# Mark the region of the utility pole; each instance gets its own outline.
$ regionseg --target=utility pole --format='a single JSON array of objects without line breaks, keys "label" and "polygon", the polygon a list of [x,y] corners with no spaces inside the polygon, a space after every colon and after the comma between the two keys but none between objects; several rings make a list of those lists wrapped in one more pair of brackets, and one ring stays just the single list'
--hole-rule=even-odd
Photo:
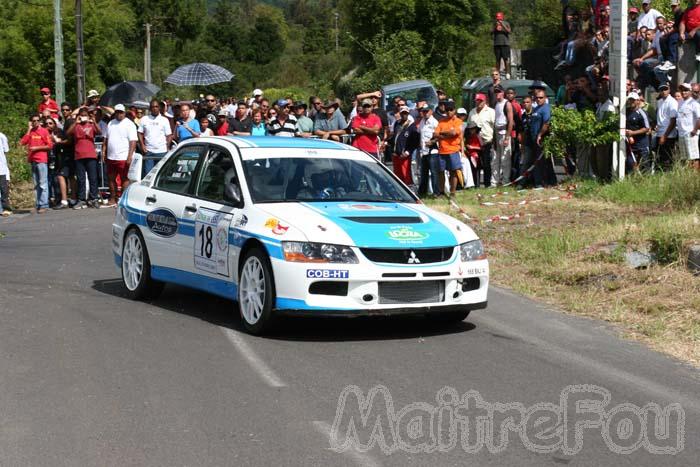
[{"label": "utility pole", "polygon": [[146,38],[144,52],[144,80],[148,83],[152,83],[151,68],[151,26],[150,22],[145,24],[146,34]]},{"label": "utility pole", "polygon": [[76,33],[76,47],[77,61],[76,59],[77,71],[76,75],[77,81],[77,99],[80,106],[85,101],[85,72],[84,57],[83,38],[82,15],[82,4],[81,0],[76,0],[75,7]]},{"label": "utility pole", "polygon": [[335,19],[335,47],[336,55],[339,51],[339,32],[338,27],[339,13],[335,11],[334,15]]},{"label": "utility pole", "polygon": [[612,166],[612,176],[621,179],[625,178],[626,160],[626,110],[627,92],[626,88],[627,68],[627,22],[628,0],[613,0],[610,2],[611,8],[610,27],[611,31],[609,72],[610,78],[610,94],[619,117],[619,142],[613,143]]},{"label": "utility pole", "polygon": [[63,58],[63,39],[62,28],[61,5],[61,0],[54,0],[54,49],[55,71],[55,92],[57,102],[60,104],[65,101],[65,74]]}]

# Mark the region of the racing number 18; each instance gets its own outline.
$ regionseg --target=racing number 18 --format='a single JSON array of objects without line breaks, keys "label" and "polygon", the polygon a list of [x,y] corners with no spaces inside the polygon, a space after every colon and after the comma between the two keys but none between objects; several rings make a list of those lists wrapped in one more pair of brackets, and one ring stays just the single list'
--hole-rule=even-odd
[{"label": "racing number 18", "polygon": [[198,234],[201,240],[200,245],[200,256],[205,256],[211,259],[213,246],[212,241],[213,236],[212,227],[208,225],[202,225],[200,229]]}]

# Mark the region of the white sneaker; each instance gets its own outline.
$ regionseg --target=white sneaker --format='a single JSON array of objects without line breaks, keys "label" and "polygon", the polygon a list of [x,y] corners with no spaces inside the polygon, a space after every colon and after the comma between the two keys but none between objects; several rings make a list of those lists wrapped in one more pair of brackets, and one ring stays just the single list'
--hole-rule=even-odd
[{"label": "white sneaker", "polygon": [[699,53],[697,55],[696,53],[695,59],[696,57],[696,61],[700,61],[700,53]]},{"label": "white sneaker", "polygon": [[673,70],[676,69],[676,66],[672,63],[670,61],[666,61],[664,64],[665,66],[664,70],[667,71]]}]

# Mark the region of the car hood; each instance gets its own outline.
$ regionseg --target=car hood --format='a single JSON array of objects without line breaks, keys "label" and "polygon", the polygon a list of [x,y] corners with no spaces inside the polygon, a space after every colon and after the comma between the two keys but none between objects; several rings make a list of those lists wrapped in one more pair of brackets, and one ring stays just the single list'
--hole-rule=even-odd
[{"label": "car hood", "polygon": [[344,202],[314,202],[312,203],[284,203],[257,205],[258,208],[273,219],[278,219],[292,227],[285,236],[289,240],[302,240],[294,237],[297,232],[306,236],[303,240],[351,245],[362,247],[387,248],[424,248],[444,246],[453,246],[461,242],[477,238],[469,228],[448,216],[441,215],[421,205],[394,203]]}]

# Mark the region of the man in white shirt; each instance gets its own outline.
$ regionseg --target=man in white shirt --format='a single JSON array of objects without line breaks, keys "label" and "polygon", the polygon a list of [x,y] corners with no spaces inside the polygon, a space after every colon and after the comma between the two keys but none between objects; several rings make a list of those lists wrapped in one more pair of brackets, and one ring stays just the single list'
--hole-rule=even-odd
[{"label": "man in white shirt", "polygon": [[651,0],[642,0],[642,7],[643,13],[638,17],[637,27],[638,31],[641,27],[645,26],[647,29],[652,30],[656,29],[656,18],[663,16],[659,11],[650,7]]},{"label": "man in white shirt", "polygon": [[[476,106],[470,112],[467,121],[475,123],[479,129],[479,139],[481,143],[481,150],[479,156],[479,161],[483,170],[483,182],[485,187],[491,186],[491,154],[493,142],[495,123],[495,111],[488,106],[486,94],[479,93],[475,96]],[[476,187],[479,187],[479,180],[474,180]]]},{"label": "man in white shirt", "polygon": [[138,136],[141,147],[144,153],[143,175],[147,174],[165,155],[171,146],[172,136],[169,120],[160,114],[160,107],[158,101],[154,99],[150,103],[150,114],[142,118],[138,130]]},{"label": "man in white shirt", "polygon": [[671,167],[678,134],[676,127],[676,122],[678,111],[678,103],[676,99],[670,95],[670,88],[668,84],[664,84],[659,87],[659,94],[657,98],[657,118],[656,135],[658,162],[663,169],[667,169]]},{"label": "man in white shirt", "polygon": [[514,122],[512,104],[505,99],[504,89],[498,85],[494,90],[496,96],[494,130],[495,128],[495,141],[492,150],[491,159],[492,185],[499,186],[509,183],[512,163],[511,158],[511,136]]},{"label": "man in white shirt", "polygon": [[102,162],[106,162],[109,181],[110,195],[108,206],[112,206],[116,205],[117,193],[117,176],[121,181],[122,192],[128,186],[129,182],[128,173],[129,167],[132,161],[138,139],[137,134],[137,129],[135,123],[126,118],[125,107],[121,104],[117,104],[114,109],[115,113],[115,118],[109,122],[106,134],[102,148]]},{"label": "man in white shirt", "polygon": [[6,155],[9,151],[9,145],[6,135],[0,132],[0,211],[3,217],[8,217],[13,213],[9,203],[9,189],[10,171],[7,162]]},{"label": "man in white shirt", "polygon": [[700,129],[700,104],[691,96],[691,85],[687,83],[679,84],[683,100],[680,104],[677,112],[676,125],[678,132],[678,142],[680,157],[689,161],[694,168],[699,169],[700,154],[698,148],[698,132]]},{"label": "man in white shirt", "polygon": [[428,191],[428,181],[430,181],[431,190],[433,194],[440,194],[440,187],[439,189],[438,157],[437,152],[430,154],[430,141],[433,137],[438,122],[432,114],[432,109],[425,101],[419,108],[421,118],[418,127],[420,135],[420,179],[418,191],[418,196],[425,196]]}]

